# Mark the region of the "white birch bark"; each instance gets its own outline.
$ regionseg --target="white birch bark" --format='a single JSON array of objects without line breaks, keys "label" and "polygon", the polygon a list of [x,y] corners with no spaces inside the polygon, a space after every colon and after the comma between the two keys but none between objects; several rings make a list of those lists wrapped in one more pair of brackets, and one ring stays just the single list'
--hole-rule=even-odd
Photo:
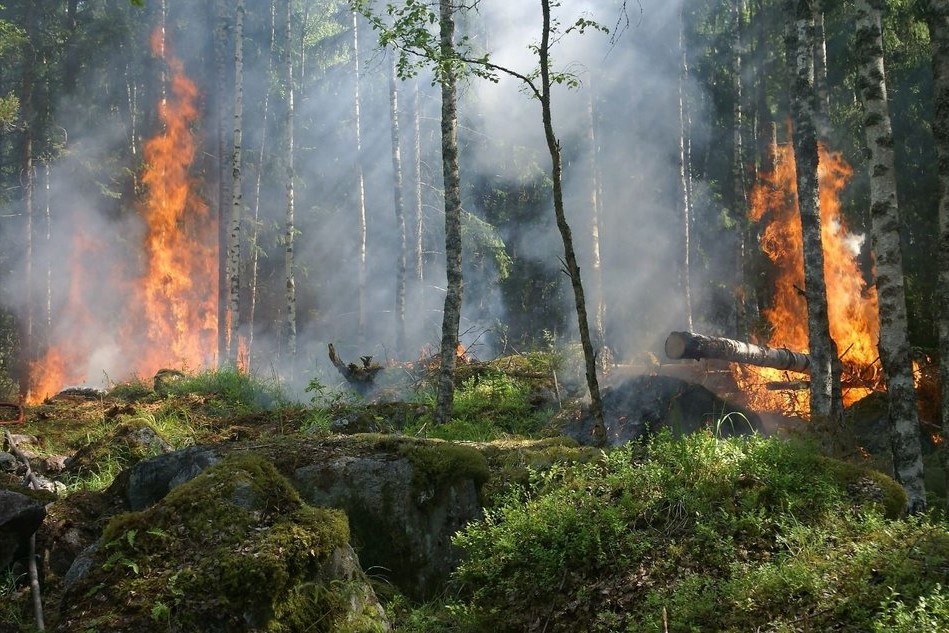
[{"label": "white birch bark", "polygon": [[880,325],[879,352],[886,378],[894,469],[897,480],[904,486],[908,497],[908,508],[911,513],[922,512],[926,506],[918,417],[908,332],[894,156],[894,139],[887,102],[882,35],[882,0],[856,0],[856,48],[860,60],[859,89],[864,109],[864,126],[869,160],[871,232],[875,266]]},{"label": "white birch bark", "polygon": [[356,158],[355,163],[357,209],[358,225],[358,242],[357,246],[358,258],[358,269],[357,273],[358,289],[358,309],[357,336],[360,344],[365,343],[366,321],[366,297],[368,276],[367,267],[367,227],[366,204],[361,133],[361,100],[360,85],[361,77],[358,12],[352,11],[353,40],[354,86],[354,125]]},{"label": "white birch bark", "polygon": [[394,207],[398,240],[398,250],[396,260],[396,299],[395,303],[396,357],[401,358],[405,352],[405,310],[406,264],[407,245],[403,179],[400,140],[398,88],[396,57],[392,54],[389,81],[393,178]]},{"label": "white birch bark", "polygon": [[227,271],[230,333],[227,338],[227,360],[236,366],[238,353],[238,335],[240,324],[239,304],[240,292],[241,231],[242,213],[242,142],[243,96],[243,44],[244,0],[237,0],[234,27],[235,49],[234,59],[235,79],[234,87],[232,168],[231,189],[231,208],[228,235]]},{"label": "white birch bark", "polygon": [[285,303],[286,312],[285,319],[285,339],[289,361],[293,364],[297,346],[296,339],[297,330],[294,249],[296,233],[294,211],[294,88],[292,42],[292,2],[286,0],[282,8],[283,14],[285,37],[283,41],[283,69],[286,106],[285,117],[285,172],[286,204],[284,243]]},{"label": "white birch bark", "polygon": [[794,130],[794,151],[797,174],[798,201],[803,235],[805,290],[808,318],[809,353],[813,360],[810,385],[810,403],[812,419],[821,418],[837,425],[842,419],[842,405],[834,395],[839,392],[839,370],[836,346],[830,335],[821,233],[820,205],[817,174],[818,168],[818,147],[814,120],[816,96],[813,83],[813,15],[810,0],[789,0],[787,5],[793,25],[788,32],[788,54],[794,65],[791,90],[791,101]]}]

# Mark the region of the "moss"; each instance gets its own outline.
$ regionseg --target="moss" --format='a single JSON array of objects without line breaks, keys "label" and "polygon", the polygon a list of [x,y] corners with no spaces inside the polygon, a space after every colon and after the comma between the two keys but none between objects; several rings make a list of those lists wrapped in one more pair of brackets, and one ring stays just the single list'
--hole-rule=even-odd
[{"label": "moss", "polygon": [[821,457],[820,462],[832,473],[839,483],[842,489],[846,489],[858,504],[877,503],[887,518],[894,519],[903,516],[907,507],[907,497],[904,489],[893,479],[878,471],[831,458]]},{"label": "moss", "polygon": [[[234,453],[192,481],[173,490],[161,503],[141,512],[123,514],[113,518],[104,530],[98,563],[66,602],[67,613],[87,612],[84,618],[105,616],[102,610],[117,609],[143,631],[154,625],[153,613],[162,613],[181,630],[226,631],[254,630],[287,631],[305,630],[276,624],[274,614],[292,615],[299,587],[308,583],[322,584],[323,567],[336,550],[348,542],[350,528],[343,512],[308,506],[271,464],[253,453]],[[349,612],[347,600],[317,602],[330,610],[320,611],[318,619],[331,627]]]},{"label": "moss", "polygon": [[553,437],[540,440],[502,440],[476,445],[489,462],[491,477],[484,487],[483,494],[486,505],[490,506],[498,495],[513,485],[527,485],[531,472],[548,470],[555,465],[567,465],[585,463],[598,459],[603,454],[601,450],[593,447],[579,445],[575,440],[565,437]]},{"label": "moss", "polygon": [[473,479],[479,488],[490,478],[490,472],[486,458],[475,448],[449,442],[431,440],[424,442],[404,442],[398,448],[398,452],[410,462],[413,468],[413,485],[417,490],[438,489],[461,479]]}]

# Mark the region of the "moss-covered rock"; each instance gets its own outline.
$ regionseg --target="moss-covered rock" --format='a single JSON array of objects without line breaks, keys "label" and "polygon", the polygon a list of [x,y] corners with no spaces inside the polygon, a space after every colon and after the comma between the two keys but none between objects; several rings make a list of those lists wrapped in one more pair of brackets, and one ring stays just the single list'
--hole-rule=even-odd
[{"label": "moss-covered rock", "polygon": [[362,435],[322,443],[321,450],[297,461],[291,476],[305,499],[312,504],[343,509],[349,517],[355,546],[364,565],[377,570],[405,594],[413,598],[430,598],[443,590],[445,582],[459,560],[459,551],[450,544],[452,535],[482,514],[480,488],[489,476],[487,461],[475,448],[442,441],[380,435]]},{"label": "moss-covered rock", "polygon": [[208,469],[193,480],[174,489],[161,502],[145,510],[117,515],[107,524],[86,574],[73,583],[62,599],[58,631],[120,631],[168,629],[182,631],[294,631],[387,630],[387,624],[348,547],[348,522],[342,512],[309,506],[269,462],[251,453],[234,453]]}]

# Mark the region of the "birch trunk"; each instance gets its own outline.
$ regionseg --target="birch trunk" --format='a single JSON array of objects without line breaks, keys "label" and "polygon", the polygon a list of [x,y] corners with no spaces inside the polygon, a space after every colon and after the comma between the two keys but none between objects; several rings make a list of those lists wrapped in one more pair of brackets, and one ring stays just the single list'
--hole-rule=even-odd
[{"label": "birch trunk", "polygon": [[292,5],[290,0],[285,0],[282,7],[285,33],[282,59],[285,94],[285,167],[286,208],[284,241],[285,303],[286,312],[285,329],[285,340],[287,347],[287,353],[292,366],[296,352],[296,336],[297,332],[294,252],[295,236],[296,232],[294,214],[294,87],[292,45]]},{"label": "birch trunk", "polygon": [[810,0],[790,0],[787,5],[794,25],[788,32],[788,53],[795,66],[791,89],[792,118],[794,127],[793,141],[797,177],[798,200],[803,236],[805,291],[808,316],[808,342],[812,365],[810,388],[811,418],[822,418],[836,424],[842,421],[842,405],[835,396],[835,383],[839,384],[839,369],[836,346],[830,335],[821,233],[820,205],[817,176],[818,164],[818,147],[814,121],[816,97],[813,82],[813,16]]},{"label": "birch trunk", "polygon": [[393,181],[394,205],[395,216],[399,242],[396,260],[396,299],[395,303],[396,357],[401,359],[405,352],[405,299],[406,277],[406,259],[407,247],[402,168],[400,141],[398,90],[396,57],[392,54],[389,80]]},{"label": "birch trunk", "polygon": [[[932,126],[938,157],[939,191],[939,218],[938,279],[937,288],[939,353],[940,357],[940,379],[942,398],[941,414],[943,438],[949,439],[949,5],[942,0],[929,0],[926,12],[926,20],[929,27],[932,53],[935,111]],[[949,442],[944,441],[941,446],[949,451]],[[945,461],[949,480],[949,458]]]},{"label": "birch trunk", "polygon": [[367,269],[367,225],[363,158],[361,140],[361,102],[360,83],[361,79],[358,12],[352,11],[353,30],[354,88],[354,123],[356,158],[355,163],[357,208],[358,220],[358,269],[357,273],[358,283],[358,312],[357,335],[360,344],[365,343],[366,321],[366,298],[368,274]]},{"label": "birch trunk", "polygon": [[[211,202],[218,225],[218,309],[217,322],[218,344],[217,355],[218,363],[226,362],[228,358],[230,328],[228,322],[228,280],[227,251],[228,237],[227,233],[229,213],[224,210],[229,199],[228,188],[227,162],[225,158],[228,154],[227,137],[225,129],[226,113],[225,104],[227,89],[226,72],[227,40],[226,4],[223,0],[217,0],[213,5],[215,29],[214,34],[214,60],[216,71],[216,80],[214,103],[216,114],[215,139],[217,147],[216,163],[217,181],[215,191],[215,199]],[[162,6],[162,30],[164,34],[167,7],[163,1]],[[163,99],[165,87],[167,82],[162,81]]]},{"label": "birch trunk", "polygon": [[540,45],[538,49],[540,72],[540,100],[545,137],[551,160],[551,172],[553,187],[553,199],[557,225],[562,238],[564,250],[564,259],[573,290],[581,344],[584,354],[586,378],[591,400],[591,412],[594,418],[594,441],[601,445],[606,439],[603,412],[596,369],[596,357],[591,338],[580,271],[574,248],[571,230],[565,215],[562,185],[562,169],[560,143],[554,132],[552,121],[550,61],[549,57],[551,41],[551,0],[541,0],[543,16],[543,28]]},{"label": "birch trunk", "polygon": [[860,60],[859,87],[864,109],[864,129],[867,142],[870,178],[870,205],[872,245],[875,263],[880,325],[879,352],[886,378],[894,469],[897,479],[905,488],[908,498],[908,508],[911,513],[921,513],[926,507],[918,416],[908,332],[894,158],[894,139],[888,107],[884,66],[881,11],[884,5],[883,0],[856,0],[856,49]]},{"label": "birch trunk", "polygon": [[[258,154],[258,160],[254,196],[254,203],[253,226],[248,246],[250,255],[250,270],[248,282],[248,313],[247,317],[248,337],[247,349],[249,355],[252,355],[255,331],[256,308],[258,291],[260,212],[261,187],[263,166],[266,152],[271,90],[269,86],[265,91],[261,118],[262,122],[260,148]],[[276,0],[270,0],[270,7],[269,52],[267,78],[272,75],[275,50]]]},{"label": "birch trunk", "polygon": [[434,417],[436,423],[443,424],[450,421],[453,409],[454,377],[463,294],[461,226],[461,199],[457,131],[457,73],[451,61],[454,55],[454,8],[451,0],[439,0],[440,28],[440,52],[443,62],[439,75],[442,99],[441,116],[441,136],[444,188],[446,273],[447,277],[446,296],[444,304],[440,353],[441,361],[437,384],[437,395]]},{"label": "birch trunk", "polygon": [[686,122],[686,83],[688,79],[688,63],[687,50],[685,44],[685,23],[683,10],[680,6],[679,15],[679,35],[678,42],[681,61],[678,82],[679,133],[679,170],[682,202],[681,209],[682,261],[681,282],[683,290],[686,328],[691,331],[693,326],[691,287],[691,219],[692,215],[690,189],[688,178],[689,168],[689,157],[687,151],[687,142],[688,132]]},{"label": "birch trunk", "polygon": [[594,333],[596,340],[596,348],[600,355],[600,365],[606,372],[609,368],[609,352],[606,344],[605,315],[606,309],[600,246],[601,216],[602,207],[599,165],[599,144],[596,125],[597,121],[595,106],[595,98],[591,81],[588,105],[589,126],[588,135],[590,157],[589,165],[590,173],[590,205],[592,213],[591,230],[592,264],[594,283]]},{"label": "birch trunk", "polygon": [[827,55],[825,21],[823,6],[823,0],[815,0],[813,7],[815,30],[815,35],[813,43],[814,67],[814,79],[817,101],[815,122],[818,138],[826,140],[830,137],[831,129],[829,88],[827,70]]},{"label": "birch trunk", "polygon": [[749,236],[749,223],[747,219],[747,190],[744,167],[744,114],[743,55],[744,51],[743,32],[743,24],[745,9],[745,0],[734,0],[733,13],[733,57],[732,61],[733,93],[733,147],[732,164],[733,216],[738,225],[739,237],[738,248],[736,252],[735,273],[737,280],[735,291],[736,329],[739,337],[747,337],[750,328],[747,293],[747,256]]},{"label": "birch trunk", "polygon": [[238,334],[240,326],[239,298],[240,294],[240,267],[242,207],[242,134],[243,104],[243,44],[244,0],[237,0],[234,32],[235,44],[234,66],[235,72],[233,117],[233,136],[231,192],[231,209],[228,236],[228,251],[227,255],[228,271],[229,319],[230,332],[227,337],[227,358],[236,368],[238,360]]},{"label": "birch trunk", "polygon": [[423,237],[424,233],[422,160],[421,147],[421,124],[420,81],[416,80],[414,84],[413,100],[414,164],[415,185],[414,200],[414,235],[415,239],[414,250],[414,274],[417,285],[418,301],[417,305],[421,305],[422,293],[424,278],[424,250]]}]

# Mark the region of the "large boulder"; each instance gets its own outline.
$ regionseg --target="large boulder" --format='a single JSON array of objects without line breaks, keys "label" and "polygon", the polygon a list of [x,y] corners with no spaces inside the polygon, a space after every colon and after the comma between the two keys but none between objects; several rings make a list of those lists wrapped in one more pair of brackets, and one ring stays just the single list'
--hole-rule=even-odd
[{"label": "large boulder", "polygon": [[356,442],[338,442],[336,450],[298,465],[289,475],[305,500],[312,504],[343,509],[349,517],[354,544],[366,569],[385,577],[409,597],[419,599],[431,598],[441,589],[460,559],[460,551],[451,544],[451,537],[469,522],[482,516],[480,489],[489,476],[487,461],[476,448],[446,442],[377,436],[355,436]]},{"label": "large boulder", "polygon": [[[482,516],[481,487],[491,475],[485,457],[475,448],[448,442],[371,434],[350,436],[295,438],[253,443],[253,448],[289,479],[308,504],[343,510],[348,515],[354,545],[364,566],[376,576],[384,576],[408,597],[426,599],[439,592],[460,559],[460,551],[451,544],[451,537],[469,522]],[[126,498],[131,509],[143,509],[157,502],[221,459],[228,452],[248,450],[242,444],[214,447],[191,447],[139,462],[113,484],[113,494]]]},{"label": "large boulder", "polygon": [[96,545],[84,551],[68,575],[56,631],[134,631],[167,630],[217,632],[385,631],[390,628],[349,544],[348,523],[343,512],[307,505],[287,480],[265,459],[248,451],[229,455],[190,481],[174,488],[160,501],[142,511],[120,514],[110,521]]},{"label": "large boulder", "polygon": [[[663,429],[668,429],[679,435],[707,429],[723,437],[764,431],[764,427],[757,414],[720,398],[701,385],[674,377],[659,375],[641,375],[629,378],[618,384],[603,390],[602,399],[607,445],[615,446],[653,434]],[[593,439],[593,419],[588,411],[580,415],[562,415],[559,421],[560,432],[582,443],[591,443]]]}]

